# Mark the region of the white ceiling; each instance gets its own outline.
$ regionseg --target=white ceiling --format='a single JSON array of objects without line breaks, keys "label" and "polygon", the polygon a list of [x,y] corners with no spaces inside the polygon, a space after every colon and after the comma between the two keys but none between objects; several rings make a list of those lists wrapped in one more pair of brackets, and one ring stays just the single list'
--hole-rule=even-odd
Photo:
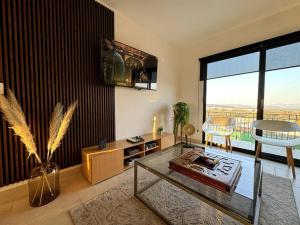
[{"label": "white ceiling", "polygon": [[124,15],[135,21],[140,25],[154,33],[163,39],[181,48],[195,45],[201,40],[236,27],[255,21],[300,4],[300,0],[100,0],[110,8],[120,11]]}]

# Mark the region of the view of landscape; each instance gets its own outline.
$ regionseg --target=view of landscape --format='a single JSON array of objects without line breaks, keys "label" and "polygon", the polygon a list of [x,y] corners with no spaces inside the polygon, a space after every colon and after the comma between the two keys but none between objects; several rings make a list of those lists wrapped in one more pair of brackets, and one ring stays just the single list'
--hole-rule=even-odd
[{"label": "view of landscape", "polygon": [[[236,121],[236,126],[235,131],[232,136],[232,145],[237,147],[254,151],[255,147],[255,142],[250,133],[250,127],[252,122],[256,119],[258,87],[258,73],[249,73],[247,74],[237,75],[208,80],[207,83],[207,109],[206,116],[219,117],[233,117]],[[290,121],[300,123],[300,98],[299,94],[300,78],[300,67],[290,68],[266,72],[265,79],[264,119]],[[291,139],[300,136],[300,133],[281,133],[268,131],[263,133],[264,136],[280,139]],[[279,147],[267,146],[263,145],[262,151],[277,155],[285,155],[285,150]],[[300,159],[300,146],[297,146],[293,157]],[[216,142],[222,143],[224,141],[215,139]]]},{"label": "view of landscape", "polygon": [[[242,143],[234,142],[233,146],[244,148],[250,150],[254,150],[254,144],[255,142],[250,133],[250,126],[253,121],[256,120],[256,112],[253,108],[244,106],[238,107],[236,105],[232,106],[228,105],[224,106],[218,105],[207,105],[207,115],[214,117],[232,117],[236,119],[236,126],[235,131],[232,136],[232,139],[237,141],[248,142],[246,143]],[[283,120],[287,121],[300,122],[300,110],[295,110],[285,111],[280,109],[272,108],[274,109],[269,108],[271,109],[265,110],[264,118],[272,120]],[[273,138],[275,137],[280,139],[295,138],[298,134],[295,133],[287,135],[287,134],[275,132],[265,132],[263,136],[268,136]],[[296,148],[300,149],[300,145]]]}]

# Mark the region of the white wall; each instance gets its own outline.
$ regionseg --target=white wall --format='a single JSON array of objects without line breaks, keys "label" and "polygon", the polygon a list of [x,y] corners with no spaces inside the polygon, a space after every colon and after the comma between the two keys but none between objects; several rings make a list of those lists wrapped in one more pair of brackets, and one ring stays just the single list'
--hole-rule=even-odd
[{"label": "white wall", "polygon": [[115,92],[115,106],[116,128],[116,140],[151,132],[152,133],[154,117],[156,117],[156,127],[162,125],[166,131],[172,132],[172,105],[175,104],[178,98],[179,88],[180,66],[178,58],[178,53],[175,46],[173,46],[157,37],[147,30],[140,26],[135,22],[126,17],[116,10],[112,9],[115,14],[115,40],[151,54],[157,56],[158,60],[158,86],[157,91],[137,90],[123,87],[116,87]]},{"label": "white wall", "polygon": [[153,131],[153,117],[157,117],[157,126],[162,125],[170,132],[172,129],[172,105],[178,101],[184,101],[190,104],[191,108],[191,123],[195,125],[200,130],[193,138],[201,140],[203,84],[199,82],[199,76],[200,72],[198,59],[202,57],[214,54],[250,44],[263,40],[300,30],[300,5],[258,20],[254,20],[250,23],[239,26],[199,41],[194,48],[179,52],[176,46],[173,46],[157,37],[147,30],[139,26],[137,21],[133,21],[126,17],[116,10],[112,9],[115,13],[115,39],[121,42],[154,55],[158,56],[158,91],[139,91],[126,88],[116,87],[116,138],[120,139]]},{"label": "white wall", "polygon": [[298,6],[273,15],[230,30],[224,33],[216,35],[201,41],[192,49],[186,52],[182,58],[182,66],[180,82],[179,100],[188,102],[191,106],[191,122],[199,128],[199,131],[193,138],[200,140],[201,138],[202,116],[202,108],[203,86],[202,82],[199,82],[200,66],[198,59],[202,57],[207,56],[250,44],[263,40],[300,30],[300,6]]}]

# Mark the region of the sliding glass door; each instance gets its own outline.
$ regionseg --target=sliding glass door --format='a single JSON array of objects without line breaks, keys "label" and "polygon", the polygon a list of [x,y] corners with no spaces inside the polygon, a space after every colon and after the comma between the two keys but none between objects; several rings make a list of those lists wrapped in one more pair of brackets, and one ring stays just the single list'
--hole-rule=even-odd
[{"label": "sliding glass door", "polygon": [[[232,117],[236,119],[236,129],[232,136],[232,146],[253,151],[255,148],[255,143],[250,134],[250,125],[252,121],[256,119],[257,115],[256,107],[257,103],[258,73],[251,73],[220,78],[209,80],[207,82],[207,99],[206,112],[207,116],[216,117]],[[219,144],[224,142],[223,138],[215,136],[215,141]],[[256,89],[256,92],[251,91]]]},{"label": "sliding glass door", "polygon": [[[283,36],[215,55],[200,59],[201,65],[201,75],[200,80],[204,81],[203,114],[204,114],[203,121],[209,117],[233,117],[236,121],[236,129],[232,136],[232,145],[237,150],[254,154],[256,144],[250,133],[250,126],[252,122],[257,119],[280,120],[295,122],[300,123],[300,31],[289,35]],[[281,161],[286,160],[286,149],[263,144],[261,156]],[[281,139],[291,139],[296,137],[300,137],[300,133],[285,133],[263,132],[263,136]],[[296,165],[300,165],[300,145],[293,151]],[[215,138],[215,143],[223,143],[223,140]]]},{"label": "sliding glass door", "polygon": [[[206,85],[207,92],[206,93],[206,117],[228,117],[235,118],[236,122],[236,129],[231,137],[232,146],[242,149],[253,151],[255,150],[255,142],[250,133],[250,124],[257,118],[257,109],[259,65],[259,52],[255,52],[227,59],[207,64],[207,77],[208,77]],[[215,136],[213,140],[217,143],[224,143],[224,138]]]},{"label": "sliding glass door", "polygon": [[[265,82],[264,105],[264,111],[263,118],[270,120],[278,120],[296,122],[300,122],[300,42],[287,45],[266,50],[266,63]],[[284,148],[267,145],[263,145],[262,152],[278,156],[285,156],[286,152]],[[264,136],[281,139],[292,139],[300,136],[300,134],[292,132],[288,133],[283,133],[265,132]],[[300,159],[300,146],[297,146],[293,153],[295,159]]]}]

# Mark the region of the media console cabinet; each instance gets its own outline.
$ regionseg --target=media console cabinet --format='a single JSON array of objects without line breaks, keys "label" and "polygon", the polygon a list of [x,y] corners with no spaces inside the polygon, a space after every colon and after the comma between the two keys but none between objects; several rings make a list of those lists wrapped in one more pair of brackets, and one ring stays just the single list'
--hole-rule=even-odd
[{"label": "media console cabinet", "polygon": [[[120,140],[113,142],[107,143],[106,149],[99,150],[97,146],[88,147],[82,149],[82,170],[83,174],[90,183],[94,184],[102,181],[121,173],[130,168],[134,165],[125,165],[125,160],[134,157],[143,157],[154,152],[161,151],[166,148],[172,146],[174,143],[174,135],[170,133],[163,133],[160,135],[154,134],[150,134],[141,135],[145,141],[137,143],[131,143],[125,140]],[[140,149],[137,153],[130,155],[125,155],[125,150],[134,147]],[[150,143],[155,143],[155,147],[149,148],[144,148]]]}]

